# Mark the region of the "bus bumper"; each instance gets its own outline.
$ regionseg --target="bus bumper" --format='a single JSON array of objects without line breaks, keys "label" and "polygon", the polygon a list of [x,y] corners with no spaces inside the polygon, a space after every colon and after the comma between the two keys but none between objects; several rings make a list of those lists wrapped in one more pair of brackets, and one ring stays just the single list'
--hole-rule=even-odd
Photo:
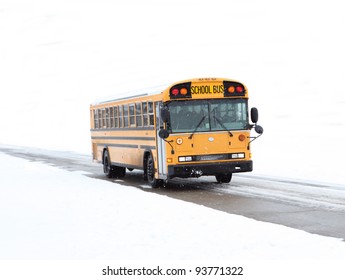
[{"label": "bus bumper", "polygon": [[184,178],[193,177],[207,176],[220,174],[224,174],[244,172],[249,172],[253,170],[253,164],[251,160],[249,161],[226,162],[216,163],[190,164],[186,164],[174,165],[168,166],[168,178],[170,179],[176,177]]}]

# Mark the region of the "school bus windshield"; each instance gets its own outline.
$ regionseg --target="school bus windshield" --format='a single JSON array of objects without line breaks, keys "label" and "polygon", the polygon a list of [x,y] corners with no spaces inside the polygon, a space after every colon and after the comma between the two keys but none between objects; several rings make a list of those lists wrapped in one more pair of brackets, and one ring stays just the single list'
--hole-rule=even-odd
[{"label": "school bus windshield", "polygon": [[248,120],[247,99],[213,99],[211,100],[197,100],[177,101],[173,101],[167,104],[170,114],[170,121],[168,124],[168,128],[172,133],[187,132],[203,132],[229,130],[228,131],[248,129]]}]

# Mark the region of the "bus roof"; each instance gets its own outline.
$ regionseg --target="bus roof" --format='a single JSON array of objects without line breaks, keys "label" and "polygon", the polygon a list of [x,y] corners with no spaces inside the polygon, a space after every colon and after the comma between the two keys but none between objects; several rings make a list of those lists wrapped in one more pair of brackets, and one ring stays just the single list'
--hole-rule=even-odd
[{"label": "bus roof", "polygon": [[159,86],[156,86],[148,88],[131,91],[105,97],[96,100],[90,105],[99,105],[110,102],[125,100],[140,97],[152,95],[161,93],[163,91],[169,86],[167,85],[163,85]]}]

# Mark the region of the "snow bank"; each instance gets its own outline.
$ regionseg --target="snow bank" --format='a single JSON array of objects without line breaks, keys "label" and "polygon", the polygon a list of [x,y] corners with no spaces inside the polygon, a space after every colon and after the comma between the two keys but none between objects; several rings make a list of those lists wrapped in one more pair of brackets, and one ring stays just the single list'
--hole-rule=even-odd
[{"label": "snow bank", "polygon": [[50,166],[13,157],[0,153],[0,221],[1,225],[0,238],[0,259],[53,260],[63,259],[68,260],[78,259],[93,260],[99,259],[138,260],[222,260],[234,258],[254,260],[345,259],[345,243],[335,238],[324,237],[285,227],[257,221],[240,216],[228,214],[193,204],[142,191],[135,188],[123,186],[116,183],[89,178],[80,172],[70,172]]}]

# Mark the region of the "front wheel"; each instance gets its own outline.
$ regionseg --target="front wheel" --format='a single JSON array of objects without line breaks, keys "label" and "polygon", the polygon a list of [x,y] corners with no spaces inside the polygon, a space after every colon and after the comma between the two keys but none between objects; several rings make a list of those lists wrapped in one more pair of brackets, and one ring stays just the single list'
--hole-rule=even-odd
[{"label": "front wheel", "polygon": [[154,161],[152,155],[150,154],[147,159],[146,163],[146,178],[148,182],[152,187],[153,188],[157,188],[163,185],[163,180],[157,179],[155,177],[155,172]]},{"label": "front wheel", "polygon": [[216,179],[218,183],[229,183],[231,181],[232,177],[232,173],[228,173],[230,174],[219,174],[215,175]]}]

